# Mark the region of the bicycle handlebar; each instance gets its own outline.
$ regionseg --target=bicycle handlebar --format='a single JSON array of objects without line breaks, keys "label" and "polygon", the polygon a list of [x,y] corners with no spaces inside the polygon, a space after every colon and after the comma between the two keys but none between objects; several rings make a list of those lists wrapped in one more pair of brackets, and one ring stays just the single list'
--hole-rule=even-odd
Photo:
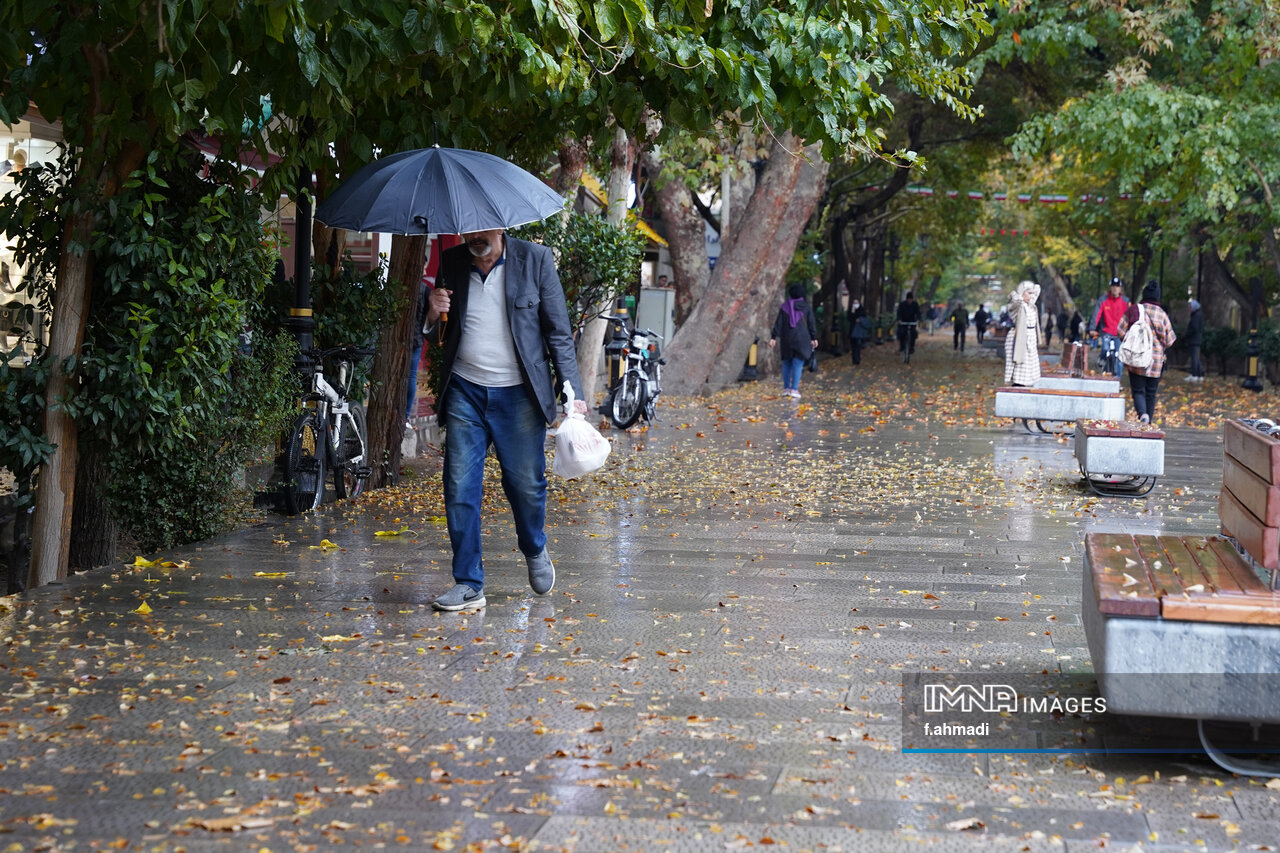
[{"label": "bicycle handlebar", "polygon": [[339,345],[339,346],[322,349],[312,348],[301,353],[310,358],[321,359],[333,356],[337,356],[343,360],[361,360],[373,356],[377,352],[376,348],[368,348],[349,345]]}]

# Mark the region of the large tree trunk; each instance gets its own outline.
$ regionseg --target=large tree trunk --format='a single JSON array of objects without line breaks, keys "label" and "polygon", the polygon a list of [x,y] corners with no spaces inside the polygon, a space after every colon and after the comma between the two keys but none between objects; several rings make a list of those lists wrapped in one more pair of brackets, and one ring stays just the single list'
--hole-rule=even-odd
[{"label": "large tree trunk", "polygon": [[368,486],[376,488],[392,485],[396,480],[401,462],[401,441],[404,436],[404,408],[408,387],[409,351],[417,314],[418,292],[424,269],[428,239],[425,235],[393,235],[388,277],[389,285],[399,289],[398,313],[394,323],[383,327],[371,372],[371,390],[367,412],[370,463],[374,469]]},{"label": "large tree trunk", "polygon": [[706,222],[693,202],[692,191],[680,180],[662,174],[662,161],[655,153],[646,158],[650,172],[660,184],[656,194],[657,204],[668,240],[669,256],[673,274],[671,283],[675,291],[675,327],[682,326],[704,291],[711,274],[706,251]]},{"label": "large tree trunk", "polygon": [[64,368],[67,359],[78,354],[83,343],[91,294],[92,254],[86,250],[73,251],[71,247],[84,247],[90,244],[95,215],[92,210],[82,209],[64,221],[62,242],[53,301],[49,347],[46,357],[50,373],[45,395],[44,434],[55,449],[40,469],[32,535],[32,552],[28,588],[44,585],[67,577],[70,536],[73,516],[78,436],[75,424],[64,408],[64,401],[73,393],[71,378]]},{"label": "large tree trunk", "polygon": [[118,527],[107,511],[102,492],[105,485],[107,472],[100,456],[105,451],[97,444],[81,446],[76,473],[72,534],[70,539],[68,564],[70,570],[82,571],[113,563],[116,559]]},{"label": "large tree trunk", "polygon": [[[627,193],[635,159],[635,147],[624,129],[616,128],[611,149],[611,163],[610,174],[607,184],[607,221],[616,226],[621,226],[625,221],[627,210]],[[594,402],[603,353],[602,344],[609,324],[602,315],[607,313],[607,305],[592,306],[587,315],[593,317],[586,325],[581,337],[577,355],[583,394],[590,407]]]},{"label": "large tree trunk", "polygon": [[789,133],[776,140],[768,162],[730,243],[723,246],[706,292],[668,348],[668,389],[675,394],[709,393],[731,384],[740,372],[744,358],[754,337],[764,335],[783,294],[782,281],[800,236],[822,192],[828,166],[816,145],[807,146],[800,157],[791,153],[799,144]]}]

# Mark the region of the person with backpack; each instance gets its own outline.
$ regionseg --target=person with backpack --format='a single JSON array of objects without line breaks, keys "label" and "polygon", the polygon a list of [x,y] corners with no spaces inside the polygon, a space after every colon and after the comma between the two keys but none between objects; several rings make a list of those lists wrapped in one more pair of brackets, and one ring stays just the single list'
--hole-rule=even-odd
[{"label": "person with backpack", "polygon": [[1177,339],[1168,316],[1160,304],[1161,286],[1156,280],[1149,280],[1143,290],[1139,303],[1130,306],[1117,323],[1117,332],[1121,336],[1120,357],[1128,372],[1131,392],[1140,423],[1150,423],[1155,415],[1158,385],[1166,359],[1166,351]]}]

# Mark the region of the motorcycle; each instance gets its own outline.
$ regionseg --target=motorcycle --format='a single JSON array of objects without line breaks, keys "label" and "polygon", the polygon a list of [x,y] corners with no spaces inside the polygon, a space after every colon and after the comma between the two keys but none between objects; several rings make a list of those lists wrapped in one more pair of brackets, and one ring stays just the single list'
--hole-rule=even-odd
[{"label": "motorcycle", "polygon": [[618,429],[628,429],[643,415],[647,423],[653,421],[656,409],[656,401],[661,392],[661,367],[667,362],[661,357],[657,341],[662,341],[662,336],[648,329],[627,328],[624,318],[610,318],[610,322],[618,323],[620,336],[625,336],[626,340],[621,349],[620,356],[624,361],[622,373],[612,390],[609,414],[612,422]]}]

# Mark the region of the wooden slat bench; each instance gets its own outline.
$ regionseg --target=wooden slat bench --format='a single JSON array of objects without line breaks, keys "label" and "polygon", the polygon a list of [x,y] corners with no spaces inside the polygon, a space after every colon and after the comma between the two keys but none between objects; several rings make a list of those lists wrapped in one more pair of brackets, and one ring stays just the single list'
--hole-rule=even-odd
[{"label": "wooden slat bench", "polygon": [[1149,424],[1121,421],[1083,419],[1076,422],[1074,452],[1083,478],[1093,491],[1102,496],[1140,497],[1148,494],[1164,471],[1164,432]]},{"label": "wooden slat bench", "polygon": [[1219,503],[1223,532],[1236,535],[1235,542],[1219,536],[1132,535],[1121,533],[1091,533],[1086,536],[1082,617],[1095,671],[1110,713],[1197,719],[1205,752],[1230,771],[1254,775],[1277,775],[1278,767],[1230,759],[1214,747],[1203,729],[1206,720],[1238,721],[1255,724],[1280,723],[1280,698],[1274,686],[1280,683],[1280,591],[1276,591],[1276,519],[1280,519],[1276,487],[1267,477],[1280,474],[1280,442],[1233,421],[1226,425],[1224,484]]},{"label": "wooden slat bench", "polygon": [[1034,421],[1041,434],[1052,432],[1042,424],[1046,421],[1068,422],[1083,419],[1112,420],[1121,421],[1125,416],[1125,398],[1118,392],[1031,388],[1019,386],[997,388],[995,400],[995,413],[997,417],[1006,417],[1021,421],[1027,432],[1032,432],[1029,422]]}]

